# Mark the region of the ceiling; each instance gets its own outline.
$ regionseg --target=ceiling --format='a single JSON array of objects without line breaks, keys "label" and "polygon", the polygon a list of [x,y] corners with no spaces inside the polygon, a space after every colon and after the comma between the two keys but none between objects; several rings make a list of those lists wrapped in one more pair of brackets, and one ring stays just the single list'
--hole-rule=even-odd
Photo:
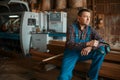
[{"label": "ceiling", "polygon": [[9,12],[13,13],[17,12],[28,11],[29,10],[27,5],[25,4],[28,4],[24,2],[19,0],[1,0],[0,3],[0,13],[9,13]]}]

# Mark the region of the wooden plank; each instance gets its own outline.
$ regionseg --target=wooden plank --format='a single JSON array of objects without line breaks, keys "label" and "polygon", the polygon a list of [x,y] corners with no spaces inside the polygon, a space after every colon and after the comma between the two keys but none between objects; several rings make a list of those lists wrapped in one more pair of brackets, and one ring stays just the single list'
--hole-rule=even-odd
[{"label": "wooden plank", "polygon": [[61,41],[55,40],[51,40],[50,39],[49,44],[56,44],[61,45],[65,45],[65,41]]},{"label": "wooden plank", "polygon": [[[54,55],[50,53],[45,53],[36,51],[31,49],[31,52],[30,53],[32,54],[32,58],[38,60],[42,62],[45,62],[56,58],[64,56],[63,55],[63,53],[62,53],[55,55]],[[39,60],[39,58],[40,58],[40,59]]]},{"label": "wooden plank", "polygon": [[[120,64],[111,63],[105,62],[103,62],[102,67],[101,67],[99,75],[105,77],[111,78],[112,79],[119,80],[120,78],[119,73],[120,75]],[[90,67],[91,61],[84,61],[86,62],[81,62],[76,65],[75,70],[87,73]],[[84,65],[84,66],[83,67],[83,65]]]},{"label": "wooden plank", "polygon": [[120,49],[115,48],[111,48],[112,51],[116,51],[120,52]]},{"label": "wooden plank", "polygon": [[[47,45],[48,50],[49,48],[50,53],[59,54],[59,53],[63,53],[64,51],[65,45],[62,44],[66,42],[58,41],[51,41],[50,44]],[[120,52],[118,51],[112,51],[105,56],[105,60],[107,60],[117,62],[119,63],[120,61]]]},{"label": "wooden plank", "polygon": [[[99,75],[105,77],[109,77],[109,78],[117,80],[120,79],[119,75],[120,73],[120,56],[119,52],[115,53],[117,52],[111,51],[110,53],[105,56],[105,61],[104,61],[100,70],[100,71]],[[61,54],[59,53],[64,52],[64,45],[62,45],[58,43],[54,44],[48,44],[48,49],[53,53],[48,53],[53,55],[57,54]],[[75,68],[75,70],[83,72],[88,72],[88,71],[90,67],[91,61],[87,61],[83,62],[78,62],[78,63]],[[50,60],[45,63],[51,63],[57,66],[61,66],[62,62],[62,57],[57,58],[52,60]],[[38,59],[40,58],[35,58]],[[113,62],[108,62],[111,61]],[[116,62],[118,63],[115,63]]]},{"label": "wooden plank", "polygon": [[113,61],[116,62],[120,63],[120,54],[116,53],[111,53],[113,52],[109,53],[105,56],[105,60]]},{"label": "wooden plank", "polygon": [[64,48],[65,46],[64,45],[56,44],[48,44],[47,46],[47,50],[48,49],[50,53],[56,54],[63,53],[64,52]]},{"label": "wooden plank", "polygon": [[120,75],[120,64],[111,63],[105,62],[104,61],[100,70],[100,75],[106,77],[113,78],[111,79],[119,80],[120,78],[119,73]]},{"label": "wooden plank", "polygon": [[47,58],[55,55],[45,52],[40,52],[36,50],[32,49],[31,48],[30,53],[32,56],[36,56],[46,58]]},{"label": "wooden plank", "polygon": [[[112,79],[119,80],[120,78],[119,73],[120,75],[120,65],[118,64],[111,63],[105,62],[104,61],[100,70],[99,76],[107,77]],[[87,73],[90,67],[91,61],[83,61],[85,62],[80,62],[75,66],[75,70],[82,72],[83,72]],[[62,63],[62,59],[60,60],[55,59],[53,60],[48,61],[45,63],[50,63],[60,67]],[[83,65],[84,65],[84,66],[83,67]]]}]

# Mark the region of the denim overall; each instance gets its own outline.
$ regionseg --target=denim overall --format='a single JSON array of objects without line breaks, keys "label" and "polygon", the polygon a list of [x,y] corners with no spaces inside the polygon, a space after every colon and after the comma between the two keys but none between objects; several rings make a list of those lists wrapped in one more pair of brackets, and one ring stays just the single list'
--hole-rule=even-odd
[{"label": "denim overall", "polygon": [[[104,59],[105,54],[103,54],[96,49],[97,50],[93,50],[86,56],[81,56],[80,51],[81,53],[81,51],[66,49],[65,50],[64,55],[62,63],[61,70],[60,74],[57,80],[72,80],[72,72],[75,66],[78,61],[83,61],[91,59],[92,61],[92,63],[88,72],[88,77],[89,75],[90,80],[97,80],[98,78],[99,71],[101,66]],[[75,35],[76,37],[75,42],[86,42],[90,41],[90,37],[89,34],[91,34],[91,29],[89,26],[87,32],[87,36],[85,40],[80,40],[78,36],[78,31],[77,27],[78,28],[76,24],[73,24],[73,26],[75,30]],[[102,49],[105,53],[104,47],[102,46],[98,48]]]}]

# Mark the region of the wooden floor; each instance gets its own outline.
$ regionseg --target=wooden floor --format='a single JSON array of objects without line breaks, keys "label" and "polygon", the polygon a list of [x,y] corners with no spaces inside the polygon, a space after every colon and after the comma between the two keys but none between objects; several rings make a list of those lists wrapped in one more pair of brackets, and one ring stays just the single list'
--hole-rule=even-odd
[{"label": "wooden floor", "polygon": [[[45,68],[45,65],[44,67],[42,62],[42,64],[39,62],[33,61],[31,57],[30,56],[28,57],[22,56],[24,55],[14,53],[13,51],[13,53],[7,52],[8,53],[4,52],[3,53],[0,49],[0,80],[57,80],[58,74],[59,76],[60,69],[57,67],[54,68],[54,69],[47,71],[46,70],[50,68]],[[74,71],[73,75],[74,75],[72,80],[85,80],[85,76],[86,74],[76,71]],[[113,80],[111,79],[105,78],[101,77],[100,76],[98,80]],[[48,64],[43,64],[46,65]]]},{"label": "wooden floor", "polygon": [[[60,71],[61,70],[57,68],[51,69],[53,70],[46,71],[45,67],[44,69],[42,65],[38,65],[40,64],[33,61],[29,58],[15,58],[17,59],[13,58],[5,57],[0,57],[0,80],[56,80],[58,75]],[[72,80],[83,80],[78,76],[74,76]]]}]

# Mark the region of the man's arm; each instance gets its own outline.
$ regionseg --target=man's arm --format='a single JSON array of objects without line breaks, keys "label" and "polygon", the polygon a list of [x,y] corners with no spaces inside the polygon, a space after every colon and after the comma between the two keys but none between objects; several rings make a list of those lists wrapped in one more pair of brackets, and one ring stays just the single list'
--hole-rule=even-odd
[{"label": "man's arm", "polygon": [[96,30],[92,28],[91,31],[92,29],[92,40],[98,40],[99,42],[103,42],[104,41],[102,37],[100,36]]},{"label": "man's arm", "polygon": [[105,45],[99,42],[104,42],[104,40],[98,33],[95,29],[91,28],[91,33],[92,31],[91,36],[91,40],[93,41],[88,42],[87,45],[91,45],[92,43],[93,47],[97,47],[96,48],[100,46],[104,46]]},{"label": "man's arm", "polygon": [[88,55],[91,50],[94,49],[99,48],[97,47],[101,46],[101,43],[98,42],[104,41],[94,29],[90,31],[92,32],[91,39],[92,40],[86,43],[86,48],[83,48],[81,51],[81,55],[85,56]]}]

